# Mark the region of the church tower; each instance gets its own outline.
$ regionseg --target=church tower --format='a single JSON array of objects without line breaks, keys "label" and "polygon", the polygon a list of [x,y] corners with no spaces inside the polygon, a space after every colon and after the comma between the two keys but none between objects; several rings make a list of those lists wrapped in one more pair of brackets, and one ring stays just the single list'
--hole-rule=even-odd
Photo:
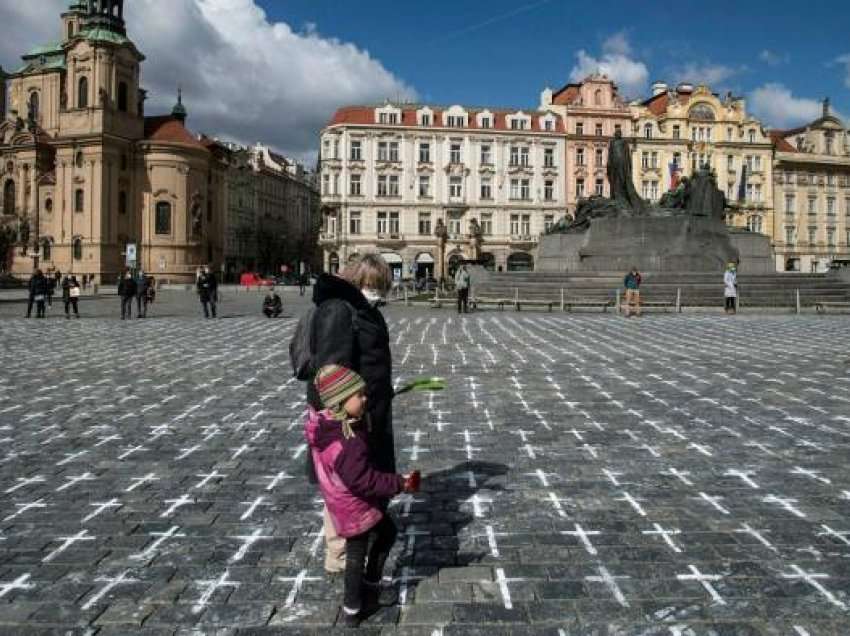
[{"label": "church tower", "polygon": [[62,14],[63,28],[63,33],[64,41],[68,42],[78,35],[82,28],[82,23],[88,11],[87,2],[80,0],[75,0],[70,3],[68,10]]}]

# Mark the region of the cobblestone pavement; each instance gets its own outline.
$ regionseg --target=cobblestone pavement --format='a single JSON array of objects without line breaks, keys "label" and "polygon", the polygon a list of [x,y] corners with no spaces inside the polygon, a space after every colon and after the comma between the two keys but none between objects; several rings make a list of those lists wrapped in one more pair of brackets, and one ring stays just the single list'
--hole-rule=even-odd
[{"label": "cobblestone pavement", "polygon": [[[401,605],[385,609],[363,626],[361,633],[416,636],[462,635],[842,635],[850,633],[850,339],[850,323],[844,318],[668,316],[631,321],[609,317],[494,313],[467,316],[391,308],[388,312],[398,381],[427,372],[448,378],[444,393],[400,395],[394,409],[400,467],[424,470],[423,493],[399,498],[392,509],[403,530],[388,565]],[[253,300],[232,318],[206,322],[188,316],[198,308],[178,301],[157,320],[3,321],[0,327],[0,634],[334,634],[342,582],[323,575],[319,498],[303,478],[302,386],[289,378],[285,351],[295,320],[267,321],[246,315]]]}]

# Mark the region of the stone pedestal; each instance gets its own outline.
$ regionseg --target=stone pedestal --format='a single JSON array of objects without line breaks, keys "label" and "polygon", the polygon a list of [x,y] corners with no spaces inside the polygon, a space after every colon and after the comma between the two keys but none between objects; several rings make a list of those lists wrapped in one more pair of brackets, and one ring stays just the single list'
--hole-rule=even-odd
[{"label": "stone pedestal", "polygon": [[773,264],[768,237],[752,234],[733,240],[724,222],[708,217],[680,215],[663,217],[593,218],[590,228],[584,233],[543,236],[538,246],[537,271],[564,272],[623,272],[634,266],[644,272],[723,272],[728,262],[741,259],[741,270],[750,273],[766,273],[772,271]]}]

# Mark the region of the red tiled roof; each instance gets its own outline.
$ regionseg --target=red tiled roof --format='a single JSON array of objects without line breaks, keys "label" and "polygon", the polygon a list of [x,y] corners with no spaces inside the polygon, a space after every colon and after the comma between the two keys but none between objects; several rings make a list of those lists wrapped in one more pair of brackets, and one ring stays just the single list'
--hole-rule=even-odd
[{"label": "red tiled roof", "polygon": [[578,98],[580,85],[578,84],[569,84],[554,94],[553,95],[552,103],[558,105],[571,105],[577,96]]},{"label": "red tiled roof", "polygon": [[[669,93],[665,91],[646,100],[641,104],[648,108],[653,115],[658,116],[665,114],[670,104]],[[677,97],[679,104],[685,104],[689,100],[691,93],[677,93]]]},{"label": "red tiled roof", "polygon": [[793,131],[771,130],[773,131],[769,131],[769,135],[775,146],[777,151],[786,152],[797,152],[797,149],[789,142],[785,138],[786,136],[794,134],[796,133]]},{"label": "red tiled roof", "polygon": [[[351,106],[338,109],[328,125],[331,126],[348,124],[365,125],[374,125],[376,107],[370,106]],[[491,128],[486,130],[510,130],[507,117],[520,111],[510,111],[502,109],[466,109],[469,124],[466,129],[479,129],[476,119],[478,114],[486,110],[492,114],[494,120]],[[531,127],[527,132],[565,132],[561,118],[556,116],[555,131],[544,131],[540,126],[539,117],[544,114],[539,111],[526,111],[521,112],[531,117]],[[401,109],[401,123],[396,126],[417,126],[416,111],[424,107],[415,106]],[[444,110],[437,107],[429,107],[433,114],[432,127],[442,128],[442,117]],[[391,123],[381,125],[391,127]]]},{"label": "red tiled roof", "polygon": [[191,134],[185,127],[181,121],[171,116],[145,117],[145,140],[154,141],[164,143],[171,143],[184,145],[203,150],[208,151],[208,148]]}]

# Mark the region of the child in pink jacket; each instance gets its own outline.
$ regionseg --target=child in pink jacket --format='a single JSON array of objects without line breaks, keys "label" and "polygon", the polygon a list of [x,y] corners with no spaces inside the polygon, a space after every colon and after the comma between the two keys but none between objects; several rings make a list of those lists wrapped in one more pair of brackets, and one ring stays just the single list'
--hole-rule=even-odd
[{"label": "child in pink jacket", "polygon": [[[338,534],[346,539],[346,563],[344,579],[344,620],[346,626],[357,627],[366,612],[375,604],[386,560],[397,535],[397,529],[392,519],[385,514],[381,503],[402,492],[414,492],[418,487],[418,472],[408,476],[379,472],[370,465],[366,429],[361,419],[366,409],[366,385],[363,379],[352,370],[336,365],[329,365],[319,370],[314,383],[325,410],[308,418],[305,433],[313,458],[317,479],[331,519]],[[367,556],[370,536],[375,537]],[[363,603],[367,595],[372,602]]]}]

